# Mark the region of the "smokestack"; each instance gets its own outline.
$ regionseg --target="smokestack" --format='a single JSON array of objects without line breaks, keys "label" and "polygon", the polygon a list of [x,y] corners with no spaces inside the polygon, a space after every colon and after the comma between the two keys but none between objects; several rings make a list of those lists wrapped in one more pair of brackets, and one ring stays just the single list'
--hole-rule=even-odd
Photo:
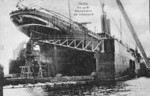
[{"label": "smokestack", "polygon": [[104,11],[104,6],[106,5],[102,2],[100,2],[101,4],[102,9],[101,22],[101,33],[105,33],[106,31],[106,26],[105,28],[106,24],[106,15]]},{"label": "smokestack", "polygon": [[110,28],[110,20],[108,19],[106,19],[106,23],[105,27],[106,33],[111,35]]},{"label": "smokestack", "polygon": [[106,15],[103,14],[101,17],[101,33],[105,33],[106,31]]}]

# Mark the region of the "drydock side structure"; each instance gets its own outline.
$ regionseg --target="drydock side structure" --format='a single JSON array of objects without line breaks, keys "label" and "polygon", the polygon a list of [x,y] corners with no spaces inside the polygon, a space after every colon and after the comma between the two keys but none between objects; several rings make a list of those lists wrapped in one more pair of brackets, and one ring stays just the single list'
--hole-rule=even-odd
[{"label": "drydock side structure", "polygon": [[[23,75],[29,75],[29,73],[34,74],[30,68],[34,66],[34,57],[32,54],[32,50],[34,45],[39,45],[40,51],[38,62],[38,68],[39,74],[47,74],[41,76],[46,76],[50,77],[55,76],[58,74],[62,74],[64,76],[80,76],[91,75],[94,71],[96,74],[94,75],[96,80],[115,80],[121,77],[134,73],[136,67],[134,55],[134,50],[132,50],[120,41],[110,35],[110,26],[109,21],[104,13],[102,16],[102,33],[97,34],[92,32],[86,28],[83,24],[73,21],[58,13],[46,9],[42,10],[33,9],[27,8],[17,10],[10,13],[10,17],[12,21],[17,27],[22,32],[30,38],[30,40],[27,44],[26,53],[27,54],[26,58],[27,60],[25,66],[29,68],[29,71]],[[45,65],[46,70],[42,71],[42,64]]]}]

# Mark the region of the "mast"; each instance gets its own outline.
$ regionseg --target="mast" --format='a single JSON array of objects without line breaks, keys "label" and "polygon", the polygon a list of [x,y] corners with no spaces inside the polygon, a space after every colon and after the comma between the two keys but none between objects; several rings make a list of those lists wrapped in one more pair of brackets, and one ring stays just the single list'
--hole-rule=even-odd
[{"label": "mast", "polygon": [[122,41],[122,22],[120,17],[120,38]]},{"label": "mast", "polygon": [[133,38],[141,53],[146,64],[145,64],[148,69],[150,67],[148,59],[146,54],[140,41],[133,26],[132,25],[128,16],[120,0],[116,0],[117,4],[118,5],[121,12],[123,16],[130,31]]},{"label": "mast", "polygon": [[103,1],[100,1],[100,2],[102,9],[101,22],[101,33],[109,34],[110,35],[111,34],[110,29],[110,21],[111,20],[107,19],[106,12],[104,11],[104,7],[105,5]]},{"label": "mast", "polygon": [[69,17],[70,23],[70,27],[69,32],[71,29],[71,15],[70,4],[70,0],[68,0],[68,5]]}]

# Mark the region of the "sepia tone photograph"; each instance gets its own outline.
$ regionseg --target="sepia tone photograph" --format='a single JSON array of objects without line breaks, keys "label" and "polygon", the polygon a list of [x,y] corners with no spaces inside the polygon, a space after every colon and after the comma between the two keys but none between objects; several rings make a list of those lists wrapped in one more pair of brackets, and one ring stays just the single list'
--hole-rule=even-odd
[{"label": "sepia tone photograph", "polygon": [[0,0],[0,96],[150,96],[150,44],[149,40],[150,36],[150,31],[149,0]]}]

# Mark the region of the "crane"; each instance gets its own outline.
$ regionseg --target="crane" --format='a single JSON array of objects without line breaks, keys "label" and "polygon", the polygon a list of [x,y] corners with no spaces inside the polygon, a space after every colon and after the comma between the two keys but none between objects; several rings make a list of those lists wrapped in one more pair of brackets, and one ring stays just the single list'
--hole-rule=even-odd
[{"label": "crane", "polygon": [[149,69],[150,67],[150,62],[148,60],[147,56],[141,43],[139,39],[133,26],[132,25],[128,16],[120,0],[116,0],[118,6],[124,18],[129,29],[134,40],[140,51],[145,62],[146,67]]}]

